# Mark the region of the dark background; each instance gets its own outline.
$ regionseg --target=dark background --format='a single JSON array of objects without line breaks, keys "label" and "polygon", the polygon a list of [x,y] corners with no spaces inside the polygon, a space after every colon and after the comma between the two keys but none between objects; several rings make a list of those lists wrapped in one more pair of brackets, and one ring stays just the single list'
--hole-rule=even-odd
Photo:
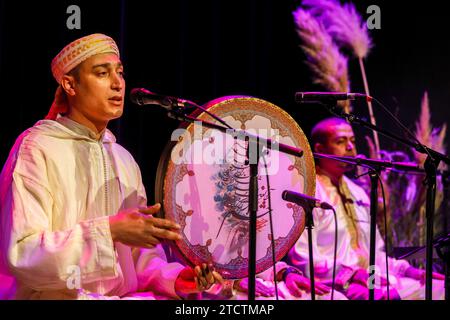
[{"label": "dark background", "polygon": [[[318,106],[302,106],[294,104],[295,91],[308,91],[324,89],[312,84],[310,71],[304,64],[305,56],[299,47],[300,43],[291,13],[302,1],[235,0],[221,1],[204,0],[180,1],[76,1],[41,1],[29,2],[0,0],[0,104],[1,108],[0,135],[0,166],[4,163],[9,151],[18,135],[47,114],[57,85],[51,74],[50,62],[63,46],[76,38],[95,32],[107,33],[119,43],[125,68],[128,94],[132,87],[145,87],[159,93],[186,98],[202,104],[221,96],[237,94],[250,95],[269,101],[288,111],[308,134],[315,121],[328,115]],[[381,30],[371,30],[374,46],[366,62],[367,72],[372,95],[384,101],[403,123],[412,128],[419,115],[421,98],[425,90],[429,92],[432,121],[437,126],[449,120],[450,82],[450,50],[448,14],[438,1],[417,3],[408,1],[364,1],[355,4],[364,18],[368,17],[366,10],[369,5],[376,4],[381,7]],[[149,107],[141,109],[131,104],[127,98],[124,117],[111,123],[110,129],[116,134],[118,141],[134,155],[142,170],[149,200],[153,199],[155,174],[158,160],[172,132],[179,124],[174,120],[168,119],[162,109]],[[77,4],[81,9],[81,30],[67,30],[67,6]],[[357,60],[350,60],[350,75],[353,92],[364,92]],[[379,125],[399,133],[395,126],[377,107],[375,112]],[[356,129],[361,151],[366,151],[363,135],[369,133],[364,130]],[[354,104],[356,114],[367,115],[366,106]],[[382,148],[392,148],[393,144],[382,137]]]}]

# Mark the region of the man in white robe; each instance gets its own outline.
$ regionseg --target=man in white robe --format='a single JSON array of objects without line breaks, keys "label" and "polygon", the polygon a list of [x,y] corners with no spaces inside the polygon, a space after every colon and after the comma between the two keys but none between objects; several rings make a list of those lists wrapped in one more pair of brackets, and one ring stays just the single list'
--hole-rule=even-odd
[{"label": "man in white robe", "polygon": [[[362,188],[346,177],[344,173],[352,170],[352,166],[344,163],[322,159],[317,162],[316,169],[317,173],[316,194],[317,198],[330,204],[336,209],[338,226],[336,287],[350,299],[368,299],[368,283],[370,220],[370,199]],[[333,212],[329,210],[315,209],[313,213],[314,221],[314,228],[312,232],[312,237],[315,278],[331,285],[335,240],[335,224]],[[354,133],[350,125],[342,119],[336,118],[329,118],[317,123],[312,132],[312,144],[315,152],[340,156],[356,156]],[[388,257],[388,266],[390,287],[389,294],[391,299],[425,299],[425,271],[413,267],[405,260],[398,260]],[[376,235],[376,260],[375,299],[387,299],[386,265],[385,260],[384,242],[377,228]],[[290,263],[296,266],[309,275],[308,244],[306,231],[289,253]],[[433,299],[444,299],[444,276],[433,272]]]},{"label": "man in white robe", "polygon": [[221,279],[220,275],[205,265],[189,268],[177,263],[167,263],[159,241],[180,239],[179,226],[173,222],[151,216],[161,208],[159,204],[147,207],[146,196],[139,168],[130,153],[116,143],[115,137],[106,127],[109,121],[122,116],[125,87],[125,82],[118,49],[113,39],[101,34],[93,34],[74,41],[63,49],[52,62],[52,73],[59,85],[54,102],[46,119],[38,122],[19,136],[0,175],[0,273],[3,279],[12,279],[9,292],[3,292],[1,296],[19,299],[112,299],[141,297],[146,299],[165,298],[177,299],[202,291]]}]

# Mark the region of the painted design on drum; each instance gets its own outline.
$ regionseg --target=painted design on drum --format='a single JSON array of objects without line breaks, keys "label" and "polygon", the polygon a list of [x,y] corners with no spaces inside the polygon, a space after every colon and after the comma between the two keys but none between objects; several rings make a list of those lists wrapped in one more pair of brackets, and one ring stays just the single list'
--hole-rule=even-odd
[{"label": "painted design on drum", "polygon": [[[239,187],[245,188],[245,178],[238,182],[235,177],[248,176],[247,168],[240,166],[232,168],[229,163],[203,164],[177,164],[169,162],[164,179],[164,210],[166,216],[178,222],[182,227],[183,241],[176,241],[176,248],[186,261],[193,264],[209,261],[213,262],[217,270],[227,279],[246,277],[248,269],[248,240],[244,240],[248,233],[247,217],[248,213],[247,202],[248,195],[243,192],[238,196],[232,191]],[[299,159],[286,155],[281,155],[280,171],[270,178],[272,208],[274,213],[274,230],[272,235],[269,223],[269,215],[258,219],[260,228],[258,234],[257,272],[262,272],[270,267],[272,259],[272,250],[270,244],[273,236],[276,248],[275,254],[277,262],[295,242],[304,229],[304,212],[297,206],[290,206],[281,199],[281,192],[286,189],[295,190],[313,196],[315,179],[314,163],[306,138],[301,130],[285,111],[265,101],[255,98],[234,98],[228,101],[213,102],[210,111],[218,115],[233,127],[246,130],[264,128],[274,129],[279,131],[280,142],[301,147],[305,152],[305,156]],[[197,143],[207,148],[219,142],[218,135],[213,135],[210,129],[203,128],[203,136],[201,140],[194,139],[194,131],[192,125],[188,127],[192,150]],[[259,178],[259,216],[268,211],[268,203],[266,177],[262,174]],[[228,218],[219,234],[221,223],[228,212]],[[264,172],[264,164],[262,160],[258,169],[260,174]],[[203,114],[198,117],[210,121],[209,115]],[[271,151],[268,157],[277,156],[277,151]],[[182,154],[189,158],[189,151]],[[179,153],[175,147],[172,151]]]},{"label": "painted design on drum", "polygon": [[[240,157],[244,158],[247,150],[248,144],[244,142],[236,140],[232,149],[230,152],[234,153],[233,158],[233,163],[224,163],[221,165],[218,173],[213,175],[212,179],[215,183],[216,191],[214,198],[216,204],[215,208],[220,215],[220,226],[216,238],[218,238],[223,227],[228,236],[227,240],[230,252],[236,252],[246,246],[249,240],[249,208],[248,203],[249,191],[249,165],[238,161]],[[268,203],[269,193],[266,185],[261,185],[261,177],[259,177],[259,188],[258,197],[259,209],[268,210],[258,214],[257,225],[257,233],[268,224],[268,220],[263,217],[269,213]]]},{"label": "painted design on drum", "polygon": [[[189,245],[181,244],[181,246],[194,254],[190,259],[201,261],[209,260],[212,256],[218,269],[239,269],[243,267],[234,264],[240,258],[244,259],[248,254],[248,202],[249,166],[245,163],[246,157],[247,143],[237,139],[230,149],[226,150],[226,154],[232,153],[234,161],[230,163],[223,160],[221,164],[212,165],[190,161],[186,164],[179,166],[176,171],[176,187],[173,191],[175,202],[181,209],[177,216],[183,221],[178,221],[182,227],[182,233],[189,241]],[[263,239],[268,239],[269,211],[268,205],[269,191],[266,178],[267,168],[264,164],[270,160],[270,156],[266,156],[260,161],[258,182],[259,188],[258,214],[257,227]],[[271,188],[270,192],[276,191],[277,207],[281,198],[282,186],[302,189],[304,184],[303,177],[299,174],[292,157],[281,155],[272,151],[271,155],[281,158],[281,172],[290,172],[287,180],[280,185],[276,180],[280,182],[285,179],[283,174],[271,177],[278,188]],[[253,128],[271,128],[267,133],[270,138],[274,124],[265,116],[254,113],[244,125],[235,119],[225,115],[224,120],[236,127],[241,127],[249,131]],[[202,139],[194,139],[192,144],[186,151],[184,156],[188,159],[192,159],[194,150],[200,150],[221,139],[211,139],[207,129]],[[291,229],[279,225],[275,226],[276,243],[284,243],[287,239],[286,235]],[[295,225],[296,217],[287,215],[283,219],[289,225]],[[266,249],[257,254],[259,260],[267,256]],[[259,240],[263,248],[267,248],[264,241]],[[251,114],[251,112],[241,112],[241,114]],[[206,183],[209,179],[213,183]],[[216,222],[211,221],[215,218]]]}]

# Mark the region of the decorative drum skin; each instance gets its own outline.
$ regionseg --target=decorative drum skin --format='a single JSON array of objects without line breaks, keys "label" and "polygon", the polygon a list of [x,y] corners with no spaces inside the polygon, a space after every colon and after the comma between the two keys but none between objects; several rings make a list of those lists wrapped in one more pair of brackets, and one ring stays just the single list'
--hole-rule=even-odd
[{"label": "decorative drum skin", "polygon": [[[227,134],[195,124],[185,124],[172,135],[172,140],[167,146],[160,160],[156,180],[156,201],[162,203],[161,216],[175,221],[181,225],[182,240],[171,243],[169,253],[191,265],[203,263],[212,263],[217,271],[226,279],[239,279],[248,276],[248,236],[249,216],[248,205],[249,187],[248,142],[242,139],[234,139],[232,135]],[[302,157],[298,158],[265,148],[260,149],[261,155],[258,166],[257,257],[256,272],[260,273],[271,267],[273,263],[272,251],[275,246],[275,260],[279,261],[297,241],[305,227],[305,213],[301,207],[283,200],[281,196],[284,190],[291,190],[311,196],[315,194],[315,168],[313,156],[308,142],[301,128],[288,113],[271,103],[257,98],[245,96],[230,96],[213,100],[204,106],[208,111],[220,117],[231,127],[302,149],[304,152]],[[199,112],[198,119],[220,124],[205,112]]]}]

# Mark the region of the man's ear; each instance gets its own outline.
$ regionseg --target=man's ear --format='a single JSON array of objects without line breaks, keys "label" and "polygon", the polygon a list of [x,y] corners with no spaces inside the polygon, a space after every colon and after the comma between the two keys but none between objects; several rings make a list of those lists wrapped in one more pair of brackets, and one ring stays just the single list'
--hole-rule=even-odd
[{"label": "man's ear", "polygon": [[324,149],[324,147],[321,143],[317,142],[316,144],[315,142],[314,148],[314,152],[321,153],[323,153]]},{"label": "man's ear", "polygon": [[64,75],[62,78],[61,82],[61,86],[64,91],[65,91],[67,95],[71,96],[75,96],[75,85],[76,81],[74,77],[70,75]]}]

